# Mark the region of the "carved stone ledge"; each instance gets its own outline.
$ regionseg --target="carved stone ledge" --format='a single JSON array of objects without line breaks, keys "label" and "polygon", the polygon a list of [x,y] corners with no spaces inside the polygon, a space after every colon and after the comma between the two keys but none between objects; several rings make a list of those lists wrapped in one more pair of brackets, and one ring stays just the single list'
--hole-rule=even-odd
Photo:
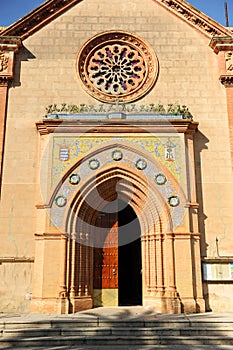
[{"label": "carved stone ledge", "polygon": [[222,74],[219,79],[222,84],[227,88],[228,87],[233,87],[233,75]]},{"label": "carved stone ledge", "polygon": [[[50,0],[43,3],[37,8],[29,14],[5,29],[1,33],[1,35],[19,36],[23,39],[25,39],[32,34],[66,11],[82,1],[83,0]],[[171,11],[191,25],[195,27],[209,37],[219,35],[231,36],[232,32],[227,28],[216,22],[204,14],[194,8],[194,7],[182,0],[153,0],[158,3],[159,3],[164,7]]]},{"label": "carved stone ledge", "polygon": [[[221,51],[233,51],[233,37],[231,36],[221,37],[217,36],[216,38],[216,36],[212,38],[209,45],[213,50],[214,52],[218,54]],[[233,36],[233,33],[232,34]]]},{"label": "carved stone ledge", "polygon": [[37,204],[36,207],[38,209],[47,209],[51,207],[49,204]]},{"label": "carved stone ledge", "polygon": [[0,51],[12,51],[17,52],[19,48],[22,44],[21,43],[21,39],[19,37],[3,36],[2,37],[2,33],[1,32],[0,41]]},{"label": "carved stone ledge", "polygon": [[50,21],[74,6],[76,4],[83,0],[50,0],[43,3],[33,11],[24,17],[1,32],[1,35],[19,36],[21,39],[25,39],[29,36],[34,33],[45,25]]},{"label": "carved stone ledge", "polygon": [[0,264],[5,263],[33,263],[34,261],[34,257],[0,257]]},{"label": "carved stone ledge", "polygon": [[198,126],[198,122],[194,122],[190,120],[176,120],[176,119],[168,121],[156,120],[133,120],[129,121],[125,120],[93,120],[88,118],[84,120],[61,120],[57,119],[49,120],[44,120],[36,123],[37,130],[39,131],[40,135],[47,135],[53,133],[81,133],[85,132],[96,133],[111,133],[116,134],[123,133],[146,133],[150,132],[159,133],[171,133],[175,132],[187,134],[194,134]]},{"label": "carved stone ledge", "polygon": [[220,35],[232,36],[232,32],[228,29],[213,20],[204,14],[182,0],[155,0],[165,7],[195,27],[209,37]]},{"label": "carved stone ledge", "polygon": [[199,203],[195,202],[188,202],[185,207],[188,208],[198,209],[199,207]]}]

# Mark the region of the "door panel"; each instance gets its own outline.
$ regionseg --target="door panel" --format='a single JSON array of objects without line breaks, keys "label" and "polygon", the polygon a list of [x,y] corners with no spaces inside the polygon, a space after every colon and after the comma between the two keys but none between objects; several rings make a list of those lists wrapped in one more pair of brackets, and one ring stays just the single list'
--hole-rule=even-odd
[{"label": "door panel", "polygon": [[98,227],[100,228],[99,232],[102,236],[102,243],[103,247],[98,248],[94,248],[94,289],[114,289],[118,288],[118,217],[117,213],[102,213],[98,219],[98,225],[96,234],[98,234]]}]

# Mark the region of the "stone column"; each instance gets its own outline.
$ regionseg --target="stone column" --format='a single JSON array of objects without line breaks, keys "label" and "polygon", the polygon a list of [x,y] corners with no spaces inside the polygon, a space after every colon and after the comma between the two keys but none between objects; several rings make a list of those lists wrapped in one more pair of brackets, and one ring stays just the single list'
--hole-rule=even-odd
[{"label": "stone column", "polygon": [[8,92],[9,83],[14,79],[14,62],[15,54],[18,50],[21,45],[21,40],[17,37],[0,37],[0,189],[1,191],[2,171],[3,163],[4,147],[6,120]]},{"label": "stone column", "polygon": [[[75,312],[83,310],[92,308],[93,302],[90,293],[91,286],[90,285],[90,279],[94,277],[89,275],[91,269],[90,267],[91,261],[89,260],[90,256],[88,243],[87,241],[88,235],[82,233],[76,234],[76,233],[72,235],[71,248],[71,263],[70,280],[71,278],[70,294],[71,312]],[[78,236],[77,243],[76,240],[77,235]]]},{"label": "stone column", "polygon": [[166,279],[165,282],[166,290],[165,288],[166,294],[165,292],[166,300],[166,312],[171,313],[180,313],[181,311],[181,306],[176,286],[175,269],[174,243],[174,233],[167,233],[165,237],[165,268],[166,276],[165,274]]},{"label": "stone column", "polygon": [[193,136],[196,130],[188,130],[185,135],[186,155],[187,186],[188,203],[187,205],[189,212],[189,223],[190,239],[190,243],[188,243],[190,251],[190,262],[192,270],[192,281],[193,289],[192,294],[196,304],[195,307],[195,311],[201,312],[205,312],[205,304],[203,296],[202,283],[201,263],[200,244],[200,237],[198,223],[198,208],[199,206],[197,202],[196,187],[195,163],[194,154],[194,147]]},{"label": "stone column", "polygon": [[61,238],[61,244],[60,242],[61,248],[61,252],[60,271],[60,289],[59,293],[60,303],[60,308],[59,313],[64,314],[68,313],[69,309],[68,301],[67,296],[67,240],[68,240],[66,235],[61,235],[60,240]]}]

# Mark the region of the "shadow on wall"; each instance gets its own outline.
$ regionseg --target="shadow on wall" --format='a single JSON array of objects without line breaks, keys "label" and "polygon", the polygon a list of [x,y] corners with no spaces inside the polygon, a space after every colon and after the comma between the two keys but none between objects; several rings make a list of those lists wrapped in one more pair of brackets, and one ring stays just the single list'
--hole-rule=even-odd
[{"label": "shadow on wall", "polygon": [[23,61],[25,62],[36,58],[30,51],[23,46],[24,47],[21,47],[19,51],[16,55],[15,58],[14,75],[14,79],[11,83],[10,87],[17,87],[21,86],[20,78],[21,68],[21,62]]},{"label": "shadow on wall", "polygon": [[[208,150],[208,146],[206,144],[210,141],[207,137],[198,130],[194,136],[194,144],[195,166],[196,181],[197,197],[197,202],[199,203],[198,212],[198,224],[200,235],[200,239],[201,259],[207,256],[208,245],[206,241],[205,222],[207,218],[204,212],[203,194],[202,175],[201,152],[204,150]],[[212,311],[209,303],[209,295],[208,288],[207,284],[203,283],[203,294],[205,302],[206,311]]]}]

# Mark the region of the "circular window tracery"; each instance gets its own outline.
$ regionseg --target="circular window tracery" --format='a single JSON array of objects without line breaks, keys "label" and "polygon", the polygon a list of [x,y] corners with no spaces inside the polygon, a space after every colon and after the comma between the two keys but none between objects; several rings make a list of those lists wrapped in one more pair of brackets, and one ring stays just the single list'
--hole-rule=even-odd
[{"label": "circular window tracery", "polygon": [[151,89],[157,79],[158,69],[158,61],[151,47],[137,36],[128,33],[111,31],[112,32],[102,33],[97,35],[88,41],[82,48],[78,56],[77,63],[77,71],[85,90],[91,95],[97,99],[104,102],[129,102],[138,99]]}]

